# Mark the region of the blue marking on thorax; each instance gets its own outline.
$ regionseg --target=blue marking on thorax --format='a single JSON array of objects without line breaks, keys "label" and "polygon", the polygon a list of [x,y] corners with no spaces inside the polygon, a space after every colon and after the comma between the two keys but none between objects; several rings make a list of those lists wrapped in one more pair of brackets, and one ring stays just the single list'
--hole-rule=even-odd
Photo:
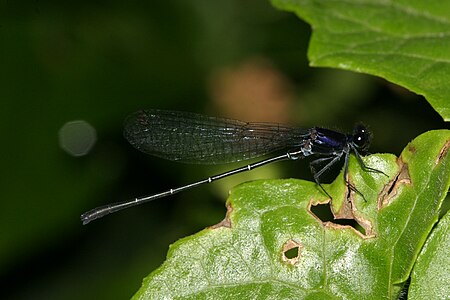
[{"label": "blue marking on thorax", "polygon": [[314,141],[314,144],[319,145],[323,147],[326,147],[336,149],[342,149],[347,143],[347,139],[346,135],[333,131],[326,129],[321,128],[317,128],[317,132],[316,133],[317,135]]}]

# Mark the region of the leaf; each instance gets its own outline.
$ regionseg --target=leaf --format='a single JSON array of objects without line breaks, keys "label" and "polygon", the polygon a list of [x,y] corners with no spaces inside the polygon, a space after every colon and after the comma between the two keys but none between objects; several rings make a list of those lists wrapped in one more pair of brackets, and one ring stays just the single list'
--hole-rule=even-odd
[{"label": "leaf", "polygon": [[227,202],[227,215],[223,221],[192,236],[179,240],[171,246],[165,263],[147,277],[134,299],[330,299],[366,299],[395,298],[407,278],[419,252],[433,225],[437,220],[439,208],[450,184],[450,154],[450,131],[442,130],[425,133],[406,146],[399,159],[390,154],[372,155],[364,158],[365,164],[382,171],[388,175],[363,171],[354,157],[350,158],[349,179],[365,197],[346,189],[342,172],[332,184],[324,186],[333,198],[332,208],[336,218],[351,219],[357,223],[354,227],[320,220],[312,211],[311,207],[319,203],[326,204],[329,200],[314,183],[296,179],[278,180],[259,180],[239,185],[233,189]]},{"label": "leaf", "polygon": [[333,67],[380,76],[392,82],[405,87],[418,94],[425,96],[432,106],[446,121],[450,121],[450,72],[450,2],[433,0],[434,1],[410,0],[397,1],[387,0],[370,0],[338,1],[320,0],[316,1],[302,0],[272,0],[273,4],[281,9],[294,12],[312,26],[313,30],[308,55],[312,66]]},{"label": "leaf", "polygon": [[408,296],[412,299],[446,299],[450,294],[450,249],[450,210],[439,222],[427,241],[418,258],[412,273],[412,280]]}]

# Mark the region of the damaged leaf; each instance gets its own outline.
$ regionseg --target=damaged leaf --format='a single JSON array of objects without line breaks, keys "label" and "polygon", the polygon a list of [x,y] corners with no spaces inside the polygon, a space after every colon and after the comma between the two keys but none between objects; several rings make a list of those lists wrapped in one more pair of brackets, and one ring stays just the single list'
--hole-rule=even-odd
[{"label": "damaged leaf", "polygon": [[[355,158],[351,156],[348,179],[365,197],[348,189],[341,173],[332,184],[324,186],[333,198],[332,202],[314,183],[295,179],[273,180],[260,180],[241,184],[233,189],[227,202],[228,213],[224,221],[189,237],[180,240],[171,245],[165,263],[147,277],[134,299],[352,299],[395,299],[409,275],[419,253],[438,218],[439,209],[450,185],[450,156],[445,149],[450,141],[450,131],[443,130],[424,133],[406,147],[399,158],[389,154],[373,155],[363,158],[366,165],[384,172],[387,176],[383,174],[363,171]],[[319,203],[328,205],[332,218],[326,219],[310,207]],[[355,225],[343,225],[338,222],[341,218],[353,220]],[[363,227],[364,231],[355,230],[357,226]]]}]

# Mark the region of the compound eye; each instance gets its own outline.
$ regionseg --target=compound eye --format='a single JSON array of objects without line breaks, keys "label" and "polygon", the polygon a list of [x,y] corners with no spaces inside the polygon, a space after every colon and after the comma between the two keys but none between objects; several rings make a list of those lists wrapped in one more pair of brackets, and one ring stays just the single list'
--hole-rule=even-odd
[{"label": "compound eye", "polygon": [[371,138],[371,134],[368,130],[364,125],[358,124],[360,125],[355,126],[353,134],[353,145],[359,150],[363,151],[363,152],[368,150],[370,144]]}]

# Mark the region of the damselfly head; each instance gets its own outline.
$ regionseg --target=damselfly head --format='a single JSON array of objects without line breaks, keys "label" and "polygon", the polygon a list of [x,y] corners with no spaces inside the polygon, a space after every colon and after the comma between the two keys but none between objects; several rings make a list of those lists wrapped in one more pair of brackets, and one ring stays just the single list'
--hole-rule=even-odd
[{"label": "damselfly head", "polygon": [[368,151],[372,137],[372,136],[371,132],[367,129],[367,127],[362,124],[356,124],[354,128],[352,142],[353,146],[359,151],[363,153]]}]

